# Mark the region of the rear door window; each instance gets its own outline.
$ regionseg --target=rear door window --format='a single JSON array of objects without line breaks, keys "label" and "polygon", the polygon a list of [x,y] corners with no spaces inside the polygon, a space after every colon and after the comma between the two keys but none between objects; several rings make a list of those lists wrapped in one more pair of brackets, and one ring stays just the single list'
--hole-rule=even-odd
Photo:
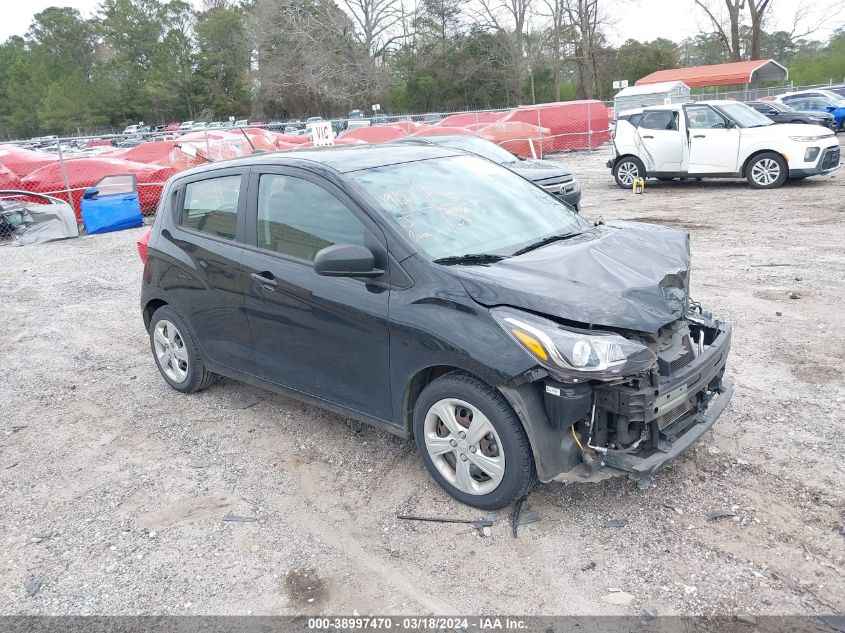
[{"label": "rear door window", "polygon": [[668,110],[658,110],[644,113],[638,127],[654,130],[677,130],[676,120],[673,112]]},{"label": "rear door window", "polygon": [[814,111],[822,111],[827,110],[827,108],[831,106],[831,103],[824,99],[820,98],[809,98],[804,103],[806,109]]},{"label": "rear door window", "polygon": [[232,240],[236,238],[237,214],[242,179],[241,175],[231,175],[187,183],[186,187],[180,221],[182,227],[198,231],[216,237]]}]

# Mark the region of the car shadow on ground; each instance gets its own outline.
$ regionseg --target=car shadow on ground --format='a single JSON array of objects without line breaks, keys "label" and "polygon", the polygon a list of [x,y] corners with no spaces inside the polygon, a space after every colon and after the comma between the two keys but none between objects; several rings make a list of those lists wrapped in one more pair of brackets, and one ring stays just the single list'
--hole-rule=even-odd
[{"label": "car shadow on ground", "polygon": [[[646,190],[706,189],[711,190],[734,190],[738,189],[755,191],[746,181],[739,179],[705,179],[700,181],[693,179],[662,181],[650,179],[646,181]],[[823,177],[810,177],[803,179],[791,179],[784,183],[783,187],[800,187],[810,189],[827,186]]]}]

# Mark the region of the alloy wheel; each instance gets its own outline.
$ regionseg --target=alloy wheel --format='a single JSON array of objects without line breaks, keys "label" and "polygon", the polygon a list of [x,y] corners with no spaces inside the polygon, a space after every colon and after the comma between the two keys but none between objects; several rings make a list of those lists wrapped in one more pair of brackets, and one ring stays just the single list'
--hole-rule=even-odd
[{"label": "alloy wheel", "polygon": [[189,356],[182,335],[173,323],[168,320],[160,320],[155,324],[153,338],[155,352],[159,365],[166,376],[176,383],[181,383],[185,381],[188,375],[189,363]]},{"label": "alloy wheel", "polygon": [[619,180],[627,186],[632,186],[634,181],[639,175],[639,171],[637,166],[634,162],[626,161],[619,165],[617,172]]},{"label": "alloy wheel", "polygon": [[425,446],[435,467],[448,482],[462,492],[473,495],[483,495],[494,491],[500,484],[505,472],[505,456],[502,444],[492,423],[479,409],[464,401],[453,398],[438,400],[429,410],[424,421],[424,438]]},{"label": "alloy wheel", "polygon": [[768,158],[763,158],[755,163],[752,167],[751,176],[755,183],[762,186],[769,186],[776,182],[780,176],[781,171],[780,165],[774,159]]}]

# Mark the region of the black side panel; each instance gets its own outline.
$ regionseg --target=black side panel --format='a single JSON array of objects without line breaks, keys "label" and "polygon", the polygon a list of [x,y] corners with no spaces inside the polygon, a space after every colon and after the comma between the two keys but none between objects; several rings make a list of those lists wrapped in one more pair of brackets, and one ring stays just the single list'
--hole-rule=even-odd
[{"label": "black side panel", "polygon": [[194,179],[211,178],[241,174],[243,179],[239,201],[237,235],[235,240],[225,240],[182,228],[176,223],[183,193],[183,183],[193,179],[181,180],[175,194],[170,194],[167,207],[162,209],[159,220],[161,229],[148,253],[149,268],[153,271],[152,288],[158,287],[157,294],[184,316],[193,330],[206,358],[213,363],[248,372],[253,364],[253,343],[244,308],[245,281],[241,265],[243,250],[241,243],[247,183],[246,170],[221,169],[204,173]]}]

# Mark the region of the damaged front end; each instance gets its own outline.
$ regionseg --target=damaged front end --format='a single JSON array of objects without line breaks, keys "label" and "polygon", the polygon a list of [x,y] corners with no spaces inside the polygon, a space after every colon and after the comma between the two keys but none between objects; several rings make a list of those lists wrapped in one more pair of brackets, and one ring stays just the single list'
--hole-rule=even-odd
[{"label": "damaged front end", "polygon": [[478,266],[462,272],[465,289],[479,303],[487,307],[497,324],[537,362],[535,368],[498,387],[524,421],[531,443],[540,480],[595,481],[623,473],[638,479],[650,475],[697,440],[716,421],[732,395],[732,384],[723,378],[731,339],[731,327],[716,320],[689,299],[691,261],[688,234],[659,226],[626,222],[612,222],[595,227],[578,238],[485,266]]},{"label": "damaged front end", "polygon": [[626,474],[634,480],[647,477],[678,456],[702,436],[723,412],[733,393],[733,383],[724,376],[731,338],[731,327],[694,308],[652,334],[630,332],[613,335],[630,343],[627,350],[616,350],[617,357],[627,356],[626,360],[615,362],[622,370],[615,377],[605,368],[594,374],[561,371],[537,372],[524,385],[504,388],[503,392],[522,414],[545,418],[546,425],[532,425],[538,474],[542,481],[599,481],[609,477]]}]

